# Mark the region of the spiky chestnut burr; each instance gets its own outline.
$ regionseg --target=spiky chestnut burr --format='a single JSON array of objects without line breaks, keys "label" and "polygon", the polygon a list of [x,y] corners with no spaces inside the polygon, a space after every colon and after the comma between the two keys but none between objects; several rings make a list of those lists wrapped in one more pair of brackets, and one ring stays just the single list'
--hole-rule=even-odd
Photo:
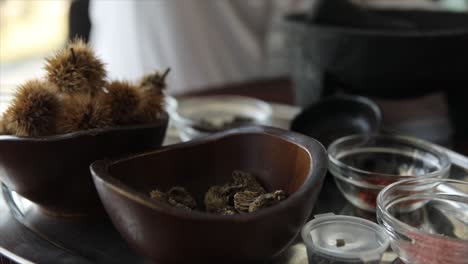
[{"label": "spiky chestnut burr", "polygon": [[139,95],[138,88],[128,82],[124,81],[112,81],[106,85],[102,92],[97,95],[96,99],[102,107],[109,108],[111,113],[111,117],[113,121],[116,125],[125,125],[130,124],[135,122],[135,115],[138,108],[141,102],[141,98]]},{"label": "spiky chestnut burr", "polygon": [[153,89],[157,90],[161,92],[166,88],[166,80],[165,80],[170,71],[170,68],[168,68],[162,73],[161,74],[158,70],[154,73],[146,75],[142,78],[138,86],[144,89]]},{"label": "spiky chestnut burr", "polygon": [[154,122],[160,120],[164,112],[164,98],[165,98],[163,90],[165,89],[166,85],[165,79],[170,71],[169,67],[162,75],[158,72],[146,76],[141,80],[140,85],[139,93],[141,100],[140,104],[136,112],[136,121],[143,123],[149,123]]},{"label": "spiky chestnut burr", "polygon": [[78,38],[68,44],[66,48],[58,52],[54,55],[46,59],[45,69],[47,73],[46,76],[49,82],[56,84],[60,92],[69,94],[84,93],[93,95],[103,87],[105,83],[106,73],[103,62],[99,59],[97,57],[90,47],[82,40]]},{"label": "spiky chestnut burr", "polygon": [[150,123],[155,122],[159,120],[163,117],[164,111],[164,95],[155,94],[154,92],[150,91],[144,93],[140,93],[140,103],[136,111],[135,116],[135,120],[139,123]]},{"label": "spiky chestnut burr", "polygon": [[3,120],[2,121],[5,133],[20,136],[25,136],[33,137],[50,135],[55,133],[55,122],[59,107],[59,101],[54,92],[54,85],[47,82],[36,80],[31,80],[20,86],[16,93],[15,97],[3,116]]},{"label": "spiky chestnut burr", "polygon": [[0,119],[0,135],[6,135],[7,133],[4,123],[3,116],[1,116]]},{"label": "spiky chestnut burr", "polygon": [[79,94],[77,95],[67,95],[61,97],[61,106],[57,118],[57,132],[61,134],[97,128],[102,128],[111,127],[113,124],[111,114],[111,109],[95,100],[92,99],[89,95],[83,94]]}]

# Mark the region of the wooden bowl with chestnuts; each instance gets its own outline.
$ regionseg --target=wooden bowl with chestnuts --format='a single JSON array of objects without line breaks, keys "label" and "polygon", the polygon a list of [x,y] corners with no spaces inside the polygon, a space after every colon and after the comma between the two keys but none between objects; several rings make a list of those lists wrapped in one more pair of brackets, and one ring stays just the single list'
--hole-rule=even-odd
[{"label": "wooden bowl with chestnuts", "polygon": [[57,216],[80,216],[100,212],[104,214],[89,171],[90,164],[95,160],[114,157],[147,151],[160,147],[164,138],[168,122],[168,115],[164,108],[164,98],[165,78],[169,71],[147,75],[137,85],[124,81],[108,80],[104,65],[89,46],[79,38],[69,43],[67,47],[46,59],[45,67],[46,75],[42,78],[25,82],[19,86],[12,101],[0,118],[0,180],[9,189],[28,199],[38,206],[43,212]]},{"label": "wooden bowl with chestnuts", "polygon": [[66,216],[70,217],[87,215],[102,211],[102,207],[93,184],[89,170],[89,166],[93,161],[107,157],[121,156],[125,154],[142,152],[154,149],[160,146],[165,135],[168,118],[166,117],[157,123],[113,128],[96,129],[60,135],[44,137],[21,137],[4,135],[0,137],[0,178],[10,191],[14,191],[36,204],[46,213],[58,216]]},{"label": "wooden bowl with chestnuts", "polygon": [[[306,136],[276,128],[256,126],[232,129],[195,140],[165,147],[147,153],[130,156],[122,159],[97,161],[91,165],[91,170],[98,193],[104,206],[114,225],[133,249],[153,263],[241,263],[270,260],[279,254],[291,244],[310,215],[322,185],[327,168],[327,158],[325,149],[318,141]],[[210,211],[208,207],[213,204],[213,189],[242,189],[241,181],[246,179],[251,189],[234,195],[235,207],[226,205],[231,202],[227,197],[225,210]],[[263,192],[257,197],[279,199],[267,207],[256,210],[259,198],[248,206],[235,204],[239,199],[256,192]],[[225,184],[234,177],[233,185]],[[250,173],[256,180],[250,181]]]}]

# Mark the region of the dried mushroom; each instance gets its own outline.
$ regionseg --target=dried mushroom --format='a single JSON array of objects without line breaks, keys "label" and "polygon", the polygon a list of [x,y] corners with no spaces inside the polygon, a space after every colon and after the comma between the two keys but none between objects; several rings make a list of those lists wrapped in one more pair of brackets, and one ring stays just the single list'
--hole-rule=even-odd
[{"label": "dried mushroom", "polygon": [[276,192],[263,194],[261,195],[252,202],[249,206],[249,213],[254,212],[260,209],[268,207],[278,203],[279,202],[285,199],[286,199],[286,195],[284,191],[280,190],[277,190]]},{"label": "dried mushroom", "polygon": [[[284,191],[278,190],[272,193],[266,193],[266,191],[251,173],[240,171],[234,171],[232,174],[232,180],[224,185],[220,186],[211,186],[205,194],[204,201],[205,211],[209,213],[224,215],[233,215],[241,213],[251,213],[259,210],[263,208],[271,206],[285,199],[286,195]],[[166,193],[156,190],[150,192],[150,196],[154,199],[172,206],[189,210],[197,209],[196,203],[192,196],[182,187],[173,187]]]},{"label": "dried mushroom", "polygon": [[220,209],[225,208],[228,206],[229,200],[229,193],[228,193],[226,188],[222,186],[213,186],[208,189],[208,190],[205,195],[204,202],[206,211],[215,213],[219,211]]},{"label": "dried mushroom", "polygon": [[266,191],[253,175],[247,172],[237,170],[232,173],[233,181],[232,186],[241,186],[241,190],[256,192],[261,193],[265,193]]},{"label": "dried mushroom", "polygon": [[249,191],[241,191],[243,192],[239,192],[234,195],[234,208],[239,211],[246,212],[250,211],[249,210],[250,205],[261,195],[261,193]]},{"label": "dried mushroom", "polygon": [[166,193],[159,190],[154,190],[150,192],[150,197],[158,201],[163,202],[170,205],[174,207],[181,208],[190,211],[196,209],[197,205],[193,197],[187,192],[185,188],[177,186],[172,188]]},{"label": "dried mushroom", "polygon": [[247,172],[237,170],[232,173],[232,181],[222,186],[212,186],[205,195],[205,207],[208,212],[218,214],[235,214],[241,212],[253,212],[272,205],[286,198],[284,191],[277,191],[273,193],[266,193],[266,191],[253,175]]},{"label": "dried mushroom", "polygon": [[197,206],[195,201],[193,197],[189,194],[185,188],[175,186],[177,187],[173,187],[167,192],[168,200],[169,204],[170,204],[174,206],[185,206],[191,209],[195,209]]}]

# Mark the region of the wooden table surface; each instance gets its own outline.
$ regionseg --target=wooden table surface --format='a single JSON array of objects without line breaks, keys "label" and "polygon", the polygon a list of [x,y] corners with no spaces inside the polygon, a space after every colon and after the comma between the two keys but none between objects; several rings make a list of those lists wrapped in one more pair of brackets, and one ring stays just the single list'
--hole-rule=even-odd
[{"label": "wooden table surface", "polygon": [[[214,95],[229,94],[255,97],[266,101],[287,104],[293,104],[294,100],[294,95],[291,81],[286,78],[279,78],[277,79],[254,81],[246,83],[231,84],[220,87],[215,87],[199,92],[188,94],[191,95]],[[14,240],[17,244],[15,247],[21,252],[24,250],[28,250],[29,247],[21,244],[21,241],[29,241],[34,240],[37,248],[41,248],[45,251],[51,250],[54,246],[41,240],[34,238],[34,234],[22,228],[21,224],[10,218],[5,218],[1,225],[7,225],[10,227],[0,235],[4,237],[21,235],[19,238]],[[59,258],[63,260],[74,259],[72,255],[67,252],[62,252],[60,256],[51,256],[52,259]],[[1,256],[2,252],[0,251],[0,264],[7,263],[12,263]],[[383,105],[388,108],[384,111],[392,111],[395,106],[390,103],[390,107]],[[0,209],[6,210],[5,209],[6,204],[0,202]],[[432,107],[439,111],[438,107]],[[396,119],[391,122],[396,122],[399,120]],[[407,104],[407,108],[412,104]],[[397,112],[401,112],[399,108]],[[405,115],[405,111],[403,111],[403,115]]]},{"label": "wooden table surface", "polygon": [[[395,128],[395,130],[415,136],[427,139],[450,148],[464,155],[468,155],[468,134],[466,140],[456,142],[452,142],[451,137],[452,134],[451,125],[448,119],[448,110],[444,95],[440,93],[434,93],[423,97],[400,100],[389,100],[377,98],[370,98],[378,104],[382,111],[384,117],[383,124],[386,128]],[[294,91],[292,82],[287,76],[273,79],[252,81],[205,88],[201,91],[189,93],[183,96],[202,95],[238,95],[254,97],[265,101],[293,105],[294,103]]]},{"label": "wooden table surface", "polygon": [[293,85],[290,79],[283,77],[273,79],[252,81],[240,83],[236,83],[213,87],[206,88],[201,91],[189,93],[183,96],[202,95],[239,95],[253,97],[269,102],[272,102],[284,104],[294,104],[294,100]]}]

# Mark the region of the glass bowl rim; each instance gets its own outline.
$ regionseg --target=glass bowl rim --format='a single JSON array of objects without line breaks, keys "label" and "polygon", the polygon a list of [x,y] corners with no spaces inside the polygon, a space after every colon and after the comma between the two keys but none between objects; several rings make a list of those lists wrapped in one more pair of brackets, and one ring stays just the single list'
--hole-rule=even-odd
[{"label": "glass bowl rim", "polygon": [[[460,180],[450,179],[411,179],[407,180],[404,180],[393,183],[387,186],[378,193],[377,200],[376,213],[377,219],[380,224],[385,226],[390,225],[394,229],[400,229],[412,231],[414,233],[439,239],[447,239],[451,241],[460,243],[464,243],[468,245],[468,240],[461,239],[443,236],[439,234],[431,233],[423,231],[410,225],[406,223],[401,221],[392,215],[386,210],[384,205],[385,201],[383,196],[397,187],[401,187],[402,184],[411,183],[424,183],[424,184],[440,182],[445,182],[463,184],[468,186],[468,182]],[[411,190],[415,190],[412,187]],[[467,197],[468,199],[468,192]]]},{"label": "glass bowl rim", "polygon": [[[330,166],[336,167],[357,173],[361,176],[381,177],[385,178],[394,179],[397,177],[409,179],[420,178],[436,178],[437,176],[441,176],[450,169],[451,163],[447,154],[443,152],[441,148],[434,144],[424,140],[410,136],[394,134],[395,135],[371,134],[356,134],[342,137],[332,142],[327,149]],[[397,175],[385,173],[368,171],[351,166],[339,160],[333,155],[330,153],[336,152],[337,146],[341,143],[356,139],[361,139],[365,140],[376,139],[385,139],[395,141],[395,142],[406,143],[417,149],[421,149],[427,152],[432,152],[441,163],[441,167],[434,171],[426,174],[416,176],[406,175]]]},{"label": "glass bowl rim", "polygon": [[215,100],[216,102],[220,102],[220,100],[231,99],[248,101],[255,104],[260,106],[265,116],[265,120],[261,120],[262,122],[271,118],[273,114],[273,110],[270,104],[265,101],[253,97],[236,95],[201,95],[197,96],[190,96],[179,98],[180,99],[175,99],[177,103],[177,107],[170,109],[173,111],[169,111],[172,119],[180,126],[191,126],[195,124],[194,121],[181,115],[180,113],[180,109],[182,105],[184,100],[200,100],[204,101],[209,100]]},{"label": "glass bowl rim", "polygon": [[341,256],[336,256],[336,252],[316,246],[308,239],[308,235],[312,229],[311,227],[315,225],[320,226],[325,224],[327,220],[332,220],[340,222],[344,222],[346,221],[361,225],[373,230],[384,240],[382,245],[371,250],[367,250],[365,256],[374,257],[372,256],[380,255],[381,256],[386,250],[390,244],[390,240],[384,228],[376,223],[360,217],[345,215],[336,215],[332,213],[327,213],[320,215],[316,216],[316,218],[309,221],[303,226],[300,233],[303,241],[307,248],[309,245],[313,250],[320,254],[323,254],[330,257],[334,257],[339,258],[343,260],[355,259],[359,259],[362,254],[361,252],[343,252]]}]

